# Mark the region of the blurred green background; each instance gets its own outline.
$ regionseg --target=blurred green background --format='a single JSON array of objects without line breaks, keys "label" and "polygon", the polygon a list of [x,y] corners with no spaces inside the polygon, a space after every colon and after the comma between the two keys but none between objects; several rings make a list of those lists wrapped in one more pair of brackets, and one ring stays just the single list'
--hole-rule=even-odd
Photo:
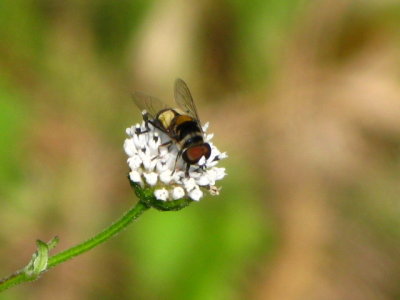
[{"label": "blurred green background", "polygon": [[179,212],[150,211],[113,240],[47,273],[38,281],[13,288],[0,295],[0,299],[269,299],[277,300],[400,299],[400,2],[393,0],[338,1],[220,0],[213,1],[41,0],[1,0],[0,5],[0,278],[24,266],[34,251],[36,239],[48,240],[57,234],[60,238],[59,251],[91,236],[117,218],[136,201],[126,178],[128,168],[122,148],[126,129],[141,119],[129,96],[131,91],[140,90],[172,103],[172,84],[177,76],[189,83],[203,121],[210,121],[215,143],[231,157],[221,162],[229,174],[221,183],[223,188],[220,197],[208,197]]}]

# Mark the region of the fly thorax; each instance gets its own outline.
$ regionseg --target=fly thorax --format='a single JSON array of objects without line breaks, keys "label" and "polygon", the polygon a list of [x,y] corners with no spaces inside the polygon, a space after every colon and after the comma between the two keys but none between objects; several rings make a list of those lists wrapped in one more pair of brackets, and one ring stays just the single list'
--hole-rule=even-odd
[{"label": "fly thorax", "polygon": [[175,118],[176,114],[173,110],[169,109],[160,113],[157,118],[161,123],[165,129],[169,128],[173,119]]},{"label": "fly thorax", "polygon": [[193,118],[187,115],[178,115],[175,120],[175,126],[179,127],[178,126],[184,123],[193,121]]}]

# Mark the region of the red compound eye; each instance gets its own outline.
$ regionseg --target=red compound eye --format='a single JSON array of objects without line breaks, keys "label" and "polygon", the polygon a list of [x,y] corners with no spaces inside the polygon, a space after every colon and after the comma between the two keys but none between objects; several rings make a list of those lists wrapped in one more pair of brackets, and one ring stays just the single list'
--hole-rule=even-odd
[{"label": "red compound eye", "polygon": [[211,151],[209,144],[205,143],[205,144],[189,147],[183,154],[183,158],[186,162],[190,164],[194,164],[198,162],[203,155],[207,158],[209,158]]}]

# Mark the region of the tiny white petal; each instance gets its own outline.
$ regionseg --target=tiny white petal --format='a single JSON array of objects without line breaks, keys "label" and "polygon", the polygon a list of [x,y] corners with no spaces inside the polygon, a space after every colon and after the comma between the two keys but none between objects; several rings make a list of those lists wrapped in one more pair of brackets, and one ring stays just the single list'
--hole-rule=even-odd
[{"label": "tiny white petal", "polygon": [[214,168],[207,170],[206,173],[210,180],[216,180],[217,174],[216,175],[216,171],[215,169],[217,168]]},{"label": "tiny white petal", "polygon": [[190,177],[196,180],[203,175],[203,171],[198,169],[197,167],[197,169],[191,168],[189,172]]},{"label": "tiny white petal", "polygon": [[150,159],[150,150],[146,147],[140,147],[138,150],[138,154],[142,160],[149,159]]},{"label": "tiny white petal", "polygon": [[137,171],[132,171],[129,173],[129,177],[131,181],[137,183],[141,183],[142,181],[141,174]]},{"label": "tiny white petal", "polygon": [[161,173],[167,170],[172,171],[170,170],[169,169],[167,163],[166,164],[165,159],[158,159],[156,163],[156,168],[157,172]]},{"label": "tiny white petal", "polygon": [[154,194],[157,199],[162,201],[166,201],[167,200],[169,195],[168,191],[164,188],[160,189],[156,189],[154,192]]},{"label": "tiny white petal", "polygon": [[138,155],[134,155],[129,158],[128,159],[127,161],[129,166],[132,170],[136,170],[137,169],[141,166],[142,162],[142,161]]},{"label": "tiny white petal", "polygon": [[207,162],[206,165],[207,168],[211,168],[217,165],[218,164],[218,160],[214,160],[216,161]]},{"label": "tiny white petal", "polygon": [[226,152],[224,152],[220,154],[219,157],[220,160],[223,159],[227,158],[228,156]]},{"label": "tiny white petal", "polygon": [[133,141],[133,139],[129,138],[131,139],[126,139],[124,143],[124,148],[125,152],[128,156],[132,156],[133,155],[137,152],[136,149],[135,145]]},{"label": "tiny white petal", "polygon": [[198,188],[197,188],[195,189],[194,189],[189,193],[189,197],[193,200],[195,201],[199,201],[202,197],[203,196],[203,192]]},{"label": "tiny white petal", "polygon": [[184,186],[187,191],[190,191],[197,187],[197,185],[194,179],[192,178],[188,178],[190,179],[185,178],[183,181]]},{"label": "tiny white petal", "polygon": [[214,135],[212,132],[211,134],[207,134],[205,138],[206,141],[210,141],[214,136]]},{"label": "tiny white petal", "polygon": [[216,174],[215,177],[216,175],[216,180],[219,180],[226,176],[225,168],[214,168]]},{"label": "tiny white petal", "polygon": [[172,191],[172,198],[175,200],[179,199],[183,197],[184,197],[185,193],[184,189],[181,187],[175,187]]},{"label": "tiny white petal", "polygon": [[133,141],[135,145],[136,148],[139,149],[143,147],[144,147],[145,143],[144,135],[143,134],[139,135],[135,134],[133,137]]},{"label": "tiny white petal", "polygon": [[177,183],[182,183],[183,178],[185,178],[185,175],[183,171],[176,171],[173,175],[173,180]]},{"label": "tiny white petal", "polygon": [[198,166],[199,164],[201,166],[205,164],[206,160],[205,156],[202,156],[198,162]]},{"label": "tiny white petal", "polygon": [[159,147],[159,153],[160,157],[162,157],[166,156],[169,152],[167,147]]},{"label": "tiny white petal", "polygon": [[142,159],[144,168],[148,171],[152,171],[153,170],[152,165],[153,167],[153,163],[150,157],[146,156],[143,156]]},{"label": "tiny white petal", "polygon": [[196,181],[197,184],[201,186],[204,186],[209,185],[210,181],[207,175],[205,174],[203,175],[199,178]]},{"label": "tiny white petal", "polygon": [[161,181],[166,184],[169,184],[170,183],[172,179],[171,172],[170,170],[167,170],[165,171],[161,173],[160,172],[159,178],[160,176],[160,181]]},{"label": "tiny white petal", "polygon": [[151,150],[155,151],[159,151],[158,150],[160,143],[160,139],[157,137],[152,137],[149,142],[149,146]]},{"label": "tiny white petal", "polygon": [[143,174],[145,178],[147,183],[152,186],[154,186],[157,182],[157,177],[158,177],[157,173],[152,172],[150,173],[145,173]]}]

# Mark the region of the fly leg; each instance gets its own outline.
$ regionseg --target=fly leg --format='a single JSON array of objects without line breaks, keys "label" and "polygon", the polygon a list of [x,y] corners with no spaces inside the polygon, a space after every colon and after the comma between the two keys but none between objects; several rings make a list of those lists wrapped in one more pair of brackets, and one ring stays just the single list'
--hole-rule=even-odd
[{"label": "fly leg", "polygon": [[150,132],[151,130],[149,126],[149,124],[156,128],[160,128],[153,122],[154,121],[150,119],[150,115],[145,110],[143,113],[142,111],[142,116],[145,123],[145,130],[142,130],[139,128],[136,129],[136,134],[142,134]]},{"label": "fly leg", "polygon": [[169,141],[164,143],[158,146],[161,147],[167,147],[170,148],[168,147],[172,145],[172,140]]},{"label": "fly leg", "polygon": [[[176,165],[178,158],[182,155],[183,151],[183,149],[182,149],[178,152],[175,162],[174,169],[173,173],[174,173],[176,169]],[[188,163],[186,163],[185,173],[185,177],[189,177],[189,172],[190,164]]]},{"label": "fly leg", "polygon": [[186,163],[186,167],[185,176],[188,177],[189,177],[189,172],[190,164]]},{"label": "fly leg", "polygon": [[155,156],[151,159],[153,160],[160,157],[160,148],[163,147],[168,147],[169,150],[169,148],[172,144],[173,143],[171,139],[170,141],[164,143],[158,146],[158,155]]},{"label": "fly leg", "polygon": [[182,155],[183,149],[179,150],[178,154],[177,154],[175,162],[173,171],[171,175],[172,175],[174,174],[176,170],[176,166],[178,158]]},{"label": "fly leg", "polygon": [[169,151],[170,148],[169,148],[172,144],[173,143],[172,140],[170,140],[164,143],[159,145],[158,149],[158,153],[160,156],[160,148],[163,147],[167,147]]}]

